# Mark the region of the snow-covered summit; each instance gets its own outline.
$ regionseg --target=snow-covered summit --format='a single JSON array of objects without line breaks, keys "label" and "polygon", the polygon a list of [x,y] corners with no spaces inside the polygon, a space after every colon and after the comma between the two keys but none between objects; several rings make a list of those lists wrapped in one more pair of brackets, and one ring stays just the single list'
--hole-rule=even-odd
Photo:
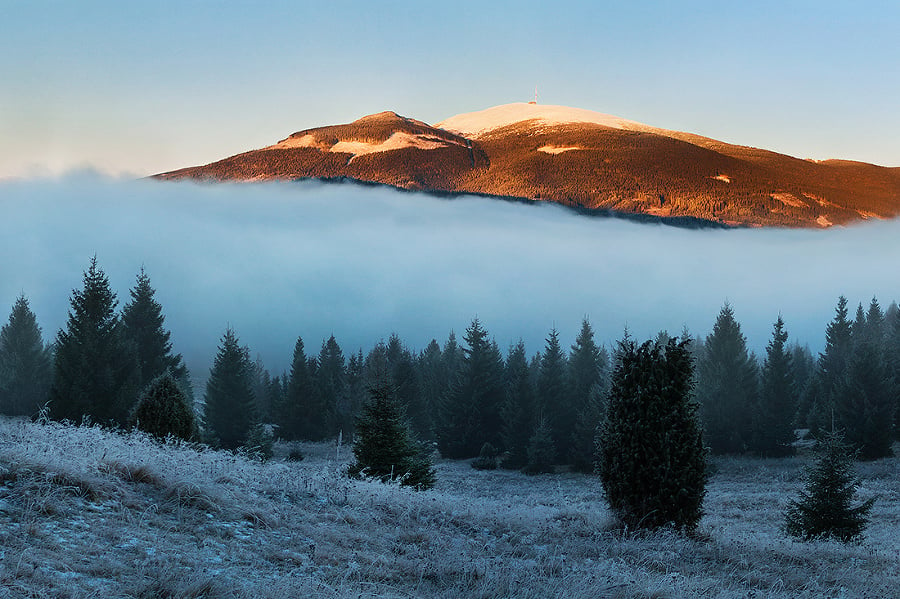
[{"label": "snow-covered summit", "polygon": [[456,115],[438,123],[434,126],[467,137],[476,138],[502,127],[527,120],[537,120],[550,125],[576,123],[591,123],[618,129],[648,131],[657,129],[652,127],[611,115],[588,110],[563,106],[528,103],[512,103],[497,106],[480,111]]}]

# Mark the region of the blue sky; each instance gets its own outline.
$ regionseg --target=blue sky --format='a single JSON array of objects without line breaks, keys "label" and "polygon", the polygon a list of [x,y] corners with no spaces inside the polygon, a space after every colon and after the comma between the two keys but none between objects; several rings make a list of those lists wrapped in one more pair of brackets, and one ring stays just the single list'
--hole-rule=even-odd
[{"label": "blue sky", "polygon": [[202,163],[274,142],[301,128],[343,122],[386,109],[430,122],[499,104],[528,100],[537,85],[541,102],[587,108],[667,128],[685,130],[732,142],[813,158],[841,157],[900,167],[900,4],[890,0],[859,3],[794,1],[742,3],[704,2],[452,2],[161,2],[0,0],[0,178],[47,175],[88,167],[105,173],[141,175]]}]

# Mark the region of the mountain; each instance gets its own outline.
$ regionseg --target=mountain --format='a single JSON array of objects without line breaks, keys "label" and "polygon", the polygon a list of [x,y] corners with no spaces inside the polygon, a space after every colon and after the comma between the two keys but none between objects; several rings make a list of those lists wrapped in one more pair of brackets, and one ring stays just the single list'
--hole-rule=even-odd
[{"label": "mountain", "polygon": [[756,148],[734,145],[688,133],[658,128],[589,110],[529,103],[514,103],[452,117],[433,125],[385,111],[349,123],[299,131],[271,146],[243,153],[203,166],[192,167],[155,175],[164,180],[243,181],[346,178],[420,190],[473,193],[555,202],[591,210],[600,209],[662,217],[696,217],[730,225],[759,226],[824,227],[872,218],[891,218],[900,214],[900,169],[849,161],[810,161]]}]

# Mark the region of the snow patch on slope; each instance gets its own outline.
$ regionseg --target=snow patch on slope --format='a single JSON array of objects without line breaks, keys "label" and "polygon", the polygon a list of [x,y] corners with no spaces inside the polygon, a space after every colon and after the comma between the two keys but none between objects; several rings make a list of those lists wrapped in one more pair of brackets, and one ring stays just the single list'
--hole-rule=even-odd
[{"label": "snow patch on slope", "polygon": [[523,121],[536,120],[549,125],[577,123],[590,123],[618,129],[642,131],[658,131],[655,128],[615,116],[588,110],[563,106],[522,103],[513,103],[494,107],[485,110],[457,115],[440,122],[435,126],[466,137],[480,137],[496,129]]},{"label": "snow patch on slope", "polygon": [[555,155],[570,151],[582,150],[586,149],[579,146],[565,146],[545,145],[537,148],[537,152],[541,152]]},{"label": "snow patch on slope", "polygon": [[286,139],[265,149],[282,149],[312,147],[325,151],[351,154],[355,157],[361,155],[380,152],[385,152],[407,148],[414,148],[422,150],[430,150],[450,146],[453,142],[427,135],[415,135],[404,132],[395,132],[384,141],[376,143],[352,140],[339,141],[331,146],[310,134]]}]

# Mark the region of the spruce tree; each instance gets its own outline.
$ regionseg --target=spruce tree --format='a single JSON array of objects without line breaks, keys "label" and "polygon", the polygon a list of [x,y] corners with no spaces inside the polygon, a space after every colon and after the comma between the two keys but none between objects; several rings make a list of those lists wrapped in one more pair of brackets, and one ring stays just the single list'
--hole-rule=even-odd
[{"label": "spruce tree", "polygon": [[329,433],[328,424],[331,420],[331,413],[321,400],[321,394],[317,393],[310,372],[310,364],[305,352],[302,336],[298,338],[295,344],[285,396],[284,404],[281,410],[279,434],[286,439],[317,441],[324,439]]},{"label": "spruce tree", "polygon": [[317,402],[323,407],[327,418],[322,434],[323,438],[333,437],[341,433],[348,438],[352,438],[354,426],[354,416],[350,401],[349,389],[347,385],[346,366],[344,355],[334,336],[334,334],[324,341],[320,350],[317,362],[318,366],[315,377],[316,385],[316,391],[319,395]]},{"label": "spruce tree", "polygon": [[204,417],[208,435],[223,448],[232,450],[245,445],[252,427],[258,423],[253,392],[253,365],[249,357],[249,350],[245,347],[241,347],[233,330],[229,327],[225,331],[206,385]]},{"label": "spruce tree", "polygon": [[159,439],[165,439],[169,436],[188,441],[197,437],[198,429],[193,410],[188,398],[172,375],[167,371],[155,379],[147,386],[137,404],[131,419],[133,426]]},{"label": "spruce tree", "polygon": [[546,345],[541,357],[541,364],[538,376],[537,389],[537,417],[544,420],[552,432],[553,442],[557,459],[567,456],[571,447],[577,415],[577,411],[571,399],[567,383],[567,362],[560,345],[558,332],[554,327],[546,339]]},{"label": "spruce tree", "polygon": [[746,450],[752,434],[752,408],[756,400],[757,371],[755,362],[748,353],[746,341],[730,305],[726,303],[719,313],[712,332],[707,338],[698,365],[697,396],[701,406],[701,413],[704,426],[704,436],[714,454],[740,453]]},{"label": "spruce tree", "polygon": [[116,312],[117,300],[106,275],[98,265],[95,255],[83,277],[84,289],[72,291],[66,328],[57,333],[54,373],[50,394],[50,413],[52,417],[79,422],[86,416],[101,424],[126,425],[128,416],[137,398],[139,379],[139,369],[131,344],[127,342],[121,320]]},{"label": "spruce tree", "polygon": [[448,387],[448,377],[442,361],[442,355],[440,346],[435,339],[432,339],[420,355],[418,359],[418,378],[419,392],[423,409],[426,416],[422,424],[424,428],[422,434],[424,439],[435,439],[435,413],[440,405],[440,399]]},{"label": "spruce tree", "polygon": [[823,431],[833,430],[835,398],[839,386],[844,379],[853,349],[852,332],[853,325],[848,318],[847,300],[843,295],[838,298],[834,319],[826,326],[825,337],[825,349],[819,356],[816,373],[804,396],[801,417],[808,428],[816,435]]},{"label": "spruce tree", "polygon": [[520,339],[516,345],[510,347],[505,367],[505,397],[501,413],[503,421],[501,435],[506,451],[501,465],[506,468],[517,469],[523,468],[528,462],[528,445],[535,428],[535,394],[524,342]]},{"label": "spruce tree", "polygon": [[853,499],[859,484],[859,479],[854,475],[852,453],[839,434],[832,433],[824,436],[818,450],[820,455],[816,463],[807,470],[807,487],[800,492],[800,498],[792,501],[787,508],[784,527],[787,534],[806,540],[832,538],[845,542],[851,541],[861,536],[868,521],[867,516],[875,501],[873,497],[853,507]]},{"label": "spruce tree", "polygon": [[43,342],[40,328],[26,298],[23,294],[16,301],[11,311],[8,322],[0,330],[0,413],[12,416],[35,416],[47,400],[52,374],[52,352],[50,347]]},{"label": "spruce tree", "polygon": [[384,482],[399,480],[401,484],[421,490],[431,488],[435,482],[435,472],[426,453],[421,449],[410,431],[401,407],[389,385],[385,384],[370,388],[370,400],[364,404],[356,423],[356,433],[353,450],[356,461],[349,467],[348,472],[351,477],[368,476],[375,477]]},{"label": "spruce tree", "polygon": [[535,432],[529,440],[527,452],[528,458],[527,462],[523,470],[524,473],[534,475],[554,472],[554,467],[556,451],[551,428],[546,418],[540,418],[535,429]]},{"label": "spruce tree", "polygon": [[754,428],[750,449],[762,457],[781,457],[793,454],[794,427],[793,421],[797,406],[797,398],[791,353],[786,349],[788,334],[784,329],[784,323],[780,315],[774,325],[773,335],[766,349],[767,355],[762,369],[759,399],[753,416]]},{"label": "spruce tree", "polygon": [[597,438],[597,468],[610,508],[627,527],[654,528],[670,526],[687,531],[695,530],[701,516],[706,480],[706,458],[696,405],[692,398],[693,369],[687,340],[677,341],[671,338],[664,348],[648,340],[637,348],[633,340],[625,339],[619,343],[605,418]]},{"label": "spruce tree", "polygon": [[476,317],[466,331],[465,340],[467,347],[463,349],[463,356],[454,381],[442,402],[438,436],[438,447],[445,458],[463,459],[476,457],[485,441],[497,447],[502,447],[500,431],[502,427],[500,410],[505,397],[502,356],[497,345],[488,339],[488,333]]},{"label": "spruce tree", "polygon": [[138,363],[138,388],[142,389],[155,379],[167,371],[187,390],[190,386],[188,371],[183,363],[181,354],[172,354],[171,333],[164,326],[165,319],[161,305],[155,298],[155,289],[151,286],[149,277],[142,266],[135,285],[130,291],[131,300],[122,309],[122,321],[125,338],[131,344]]},{"label": "spruce tree", "polygon": [[854,347],[844,376],[836,388],[834,403],[835,425],[844,431],[846,441],[859,453],[860,459],[871,460],[892,455],[893,428],[892,421],[894,415],[895,401],[892,395],[893,388],[888,369],[879,346],[863,337]]},{"label": "spruce tree", "polygon": [[571,348],[569,359],[569,391],[576,414],[576,419],[572,433],[571,448],[568,457],[575,469],[584,472],[590,472],[593,468],[593,441],[602,417],[602,399],[605,394],[608,363],[606,352],[595,343],[593,330],[587,318],[583,318],[580,332]]}]

